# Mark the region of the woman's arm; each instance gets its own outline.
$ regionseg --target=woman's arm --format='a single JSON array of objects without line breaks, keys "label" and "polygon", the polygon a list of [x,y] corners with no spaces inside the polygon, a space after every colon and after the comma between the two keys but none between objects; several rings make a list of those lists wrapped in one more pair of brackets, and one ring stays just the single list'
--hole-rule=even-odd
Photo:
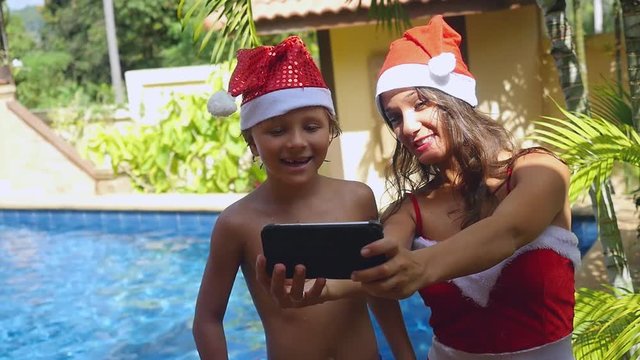
[{"label": "woman's arm", "polygon": [[238,270],[242,256],[242,244],[235,234],[233,226],[230,222],[229,217],[223,212],[218,218],[211,238],[210,251],[201,283],[196,303],[195,316],[193,326],[193,336],[201,359],[228,359],[226,340],[223,325],[223,320],[232,286]]},{"label": "woman's arm", "polygon": [[384,234],[384,238],[394,243],[401,248],[410,249],[413,241],[416,236],[417,222],[422,222],[422,219],[418,219],[412,204],[408,198],[405,198],[396,212],[383,218]]},{"label": "woman's arm", "polygon": [[[266,270],[266,258],[261,253],[256,260],[256,279],[265,291],[283,308],[297,308],[345,298],[356,297],[365,295],[360,283],[349,280],[321,279],[306,279],[304,266],[298,265],[294,270],[294,275],[292,279],[286,279],[286,267],[282,264],[275,264],[271,275]],[[384,224],[384,234],[389,243],[406,248],[410,248],[415,232],[416,221],[411,203],[405,199],[399,210],[387,218]],[[364,184],[353,182],[355,186],[350,189],[349,193],[354,196],[352,202],[356,207],[358,214],[356,218],[361,219],[372,219],[377,217],[377,209],[374,195],[370,188]]]},{"label": "woman's arm", "polygon": [[[270,275],[266,270],[266,258],[260,253],[256,260],[256,279],[265,291],[283,308],[293,308],[307,306],[344,298],[365,296],[365,292],[361,289],[361,285],[350,280],[339,280],[319,278],[315,279],[306,279],[305,269],[304,265],[296,265],[292,279],[286,279],[286,269],[284,264],[275,264]],[[349,204],[349,210],[348,218],[354,220],[366,220],[377,219],[377,209],[374,195],[371,189],[365,184],[357,182],[347,182],[340,189],[344,198],[344,202]]]},{"label": "woman's arm", "polygon": [[447,239],[431,247],[411,252],[386,241],[386,238],[363,248],[363,256],[386,254],[389,259],[385,264],[370,269],[354,272],[352,279],[363,283],[363,287],[371,294],[384,297],[399,298],[407,297],[419,289],[427,285],[482,271],[498,263],[513,254],[516,250],[534,240],[551,224],[558,223],[562,226],[569,227],[569,221],[561,221],[568,207],[569,170],[565,165],[550,155],[533,153],[520,158],[517,162],[512,177],[513,189],[498,206],[492,215],[464,229]]}]

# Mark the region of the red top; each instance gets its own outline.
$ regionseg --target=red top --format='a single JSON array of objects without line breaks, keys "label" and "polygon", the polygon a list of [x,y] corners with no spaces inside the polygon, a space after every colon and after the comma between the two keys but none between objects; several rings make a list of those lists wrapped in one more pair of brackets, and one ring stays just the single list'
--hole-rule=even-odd
[{"label": "red top", "polygon": [[574,271],[572,262],[552,250],[533,250],[519,256],[506,266],[492,289],[487,307],[482,307],[469,298],[462,295],[459,288],[451,282],[445,282],[422,288],[420,293],[426,305],[431,308],[430,324],[438,340],[447,346],[471,353],[497,353],[518,351],[546,344],[560,339],[570,334],[573,328],[574,290]]},{"label": "red top", "polygon": [[[430,324],[438,340],[445,345],[468,353],[499,353],[519,351],[539,346],[558,340],[572,333],[575,300],[574,295],[574,266],[572,260],[551,249],[544,248],[530,250],[514,257],[503,269],[489,293],[489,300],[485,308],[462,293],[460,288],[452,282],[444,282],[425,287],[419,291],[426,305],[431,308]],[[409,194],[416,213],[417,235],[422,237],[422,225],[420,208],[414,194]],[[510,191],[511,167],[508,167],[506,180],[507,190]]]}]

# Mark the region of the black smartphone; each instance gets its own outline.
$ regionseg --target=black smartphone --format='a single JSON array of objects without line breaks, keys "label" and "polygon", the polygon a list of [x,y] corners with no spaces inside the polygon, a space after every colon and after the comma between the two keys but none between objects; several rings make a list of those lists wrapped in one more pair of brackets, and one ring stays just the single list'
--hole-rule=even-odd
[{"label": "black smartphone", "polygon": [[369,221],[321,223],[269,224],[262,229],[261,234],[264,255],[267,260],[267,270],[270,275],[275,264],[280,263],[286,265],[286,278],[292,278],[295,265],[299,264],[306,265],[306,278],[349,279],[353,271],[372,267],[383,263],[386,259],[384,255],[367,258],[361,257],[360,252],[362,247],[383,237],[383,229],[379,221]]}]

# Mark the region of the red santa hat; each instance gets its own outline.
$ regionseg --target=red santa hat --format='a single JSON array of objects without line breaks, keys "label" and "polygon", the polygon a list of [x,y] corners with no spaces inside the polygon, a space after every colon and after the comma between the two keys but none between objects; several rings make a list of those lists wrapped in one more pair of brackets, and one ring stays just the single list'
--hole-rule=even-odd
[{"label": "red santa hat", "polygon": [[405,32],[403,37],[392,42],[378,77],[376,92],[376,101],[379,106],[379,95],[384,92],[400,88],[411,87],[429,87],[438,89],[448,94],[463,100],[473,106],[478,105],[475,90],[476,82],[463,60],[460,51],[459,46],[462,39],[460,35],[444,21],[443,16],[439,15],[431,18],[427,25],[415,27]]},{"label": "red santa hat", "polygon": [[[248,129],[264,120],[286,113],[294,109],[311,106],[323,106],[335,115],[331,93],[320,72],[301,39],[292,35],[276,46],[262,46],[251,49],[240,49],[237,54],[237,65],[230,79],[228,93],[233,96],[242,95],[242,99],[240,113],[242,130]],[[228,100],[223,99],[226,95],[218,93],[211,97],[208,104],[209,111],[215,116],[228,115],[236,109],[231,110]]]}]

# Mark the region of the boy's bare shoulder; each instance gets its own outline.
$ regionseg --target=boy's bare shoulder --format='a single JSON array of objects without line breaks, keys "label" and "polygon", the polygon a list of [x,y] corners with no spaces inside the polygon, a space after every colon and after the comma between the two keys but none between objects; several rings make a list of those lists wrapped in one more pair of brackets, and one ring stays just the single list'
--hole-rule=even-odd
[{"label": "boy's bare shoulder", "polygon": [[330,179],[331,182],[329,188],[331,198],[334,199],[334,206],[353,207],[357,209],[363,209],[367,212],[371,212],[372,213],[366,216],[377,218],[377,209],[375,197],[373,191],[367,184],[357,181],[338,179]]},{"label": "boy's bare shoulder", "polygon": [[220,213],[216,221],[216,229],[220,227],[224,228],[227,231],[239,230],[247,228],[248,219],[256,219],[258,211],[256,209],[254,202],[255,193],[249,193],[249,194],[230,205]]},{"label": "boy's bare shoulder", "polygon": [[337,192],[341,194],[351,194],[351,196],[357,196],[368,197],[373,196],[373,192],[371,188],[366,184],[362,182],[358,181],[347,180],[341,179],[332,178],[328,178],[332,183],[332,190]]}]

